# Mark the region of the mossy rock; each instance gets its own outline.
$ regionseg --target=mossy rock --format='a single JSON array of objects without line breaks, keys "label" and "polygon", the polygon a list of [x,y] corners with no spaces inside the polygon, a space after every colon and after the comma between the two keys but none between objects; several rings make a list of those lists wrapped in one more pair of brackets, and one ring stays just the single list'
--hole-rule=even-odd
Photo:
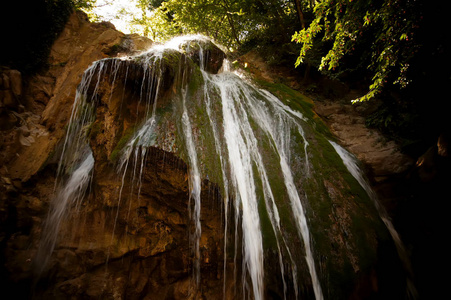
[{"label": "mossy rock", "polygon": [[[223,65],[223,61],[226,57],[226,55],[220,48],[210,41],[201,39],[195,39],[197,40],[192,40],[181,46],[183,52],[195,63],[204,68],[208,72],[216,75]],[[201,60],[200,53],[203,53],[202,62]]]}]

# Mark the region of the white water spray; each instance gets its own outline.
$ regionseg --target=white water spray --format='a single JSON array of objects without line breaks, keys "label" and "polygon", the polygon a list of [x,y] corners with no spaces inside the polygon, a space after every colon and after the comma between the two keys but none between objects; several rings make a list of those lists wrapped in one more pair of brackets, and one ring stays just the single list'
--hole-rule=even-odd
[{"label": "white water spray", "polygon": [[[302,190],[304,181],[312,179],[314,173],[311,147],[316,145],[307,141],[313,134],[304,126],[310,122],[300,113],[285,105],[274,95],[245,82],[225,67],[218,75],[205,72],[208,51],[199,46],[198,54],[181,55],[182,51],[191,51],[190,38],[183,37],[166,45],[156,46],[140,56],[95,62],[86,72],[78,93],[63,153],[59,174],[65,174],[72,165],[73,175],[57,186],[64,195],[60,197],[62,206],[50,214],[50,218],[62,220],[67,207],[80,202],[87,187],[94,162],[87,141],[88,126],[92,123],[97,99],[91,94],[103,93],[101,82],[108,77],[111,91],[102,100],[108,105],[113,95],[121,94],[126,104],[137,102],[139,107],[133,108],[133,114],[138,116],[135,123],[126,128],[135,128],[121,148],[115,171],[120,181],[111,236],[111,245],[116,242],[121,206],[125,204],[123,193],[129,192],[129,215],[133,201],[139,201],[145,168],[153,168],[152,162],[147,160],[150,148],[154,147],[173,152],[187,162],[188,174],[190,224],[189,228],[191,252],[193,261],[193,281],[198,289],[196,296],[202,294],[201,257],[202,226],[201,222],[202,202],[201,195],[203,178],[218,185],[222,194],[225,217],[223,287],[224,295],[239,297],[226,290],[227,262],[230,257],[227,248],[229,230],[235,234],[234,263],[239,264],[238,257],[242,258],[241,266],[235,266],[234,279],[243,298],[264,299],[267,295],[265,283],[275,277],[280,278],[280,290],[284,298],[300,297],[302,284],[300,276],[304,275],[310,287],[310,280],[316,300],[324,298],[315,257],[315,250],[308,217],[312,215],[309,206],[305,206],[308,197]],[[163,74],[167,69],[168,54],[172,55],[169,63],[179,59],[179,65],[170,65],[174,82],[166,83]],[[169,126],[167,123],[171,123],[175,147],[163,147]],[[277,274],[268,274],[267,270],[275,268],[266,258],[276,252],[275,267]],[[292,247],[293,238],[301,248],[299,256]],[[131,96],[129,77],[133,77],[133,99],[124,99]],[[200,68],[195,66],[189,55],[199,59]],[[235,224],[230,224],[229,215],[234,217]],[[306,265],[305,272],[298,265]],[[216,162],[214,166],[208,165],[211,161]],[[180,48],[180,40],[186,43]]]},{"label": "white water spray", "polygon": [[399,256],[407,273],[407,292],[410,299],[418,299],[418,294],[412,280],[413,273],[410,261],[404,245],[389,216],[386,210],[380,202],[377,195],[370,185],[365,177],[363,172],[358,166],[356,158],[342,147],[333,141],[329,141],[341,158],[342,158],[343,162],[348,170],[359,183],[373,202],[381,218],[388,230],[395,244]]}]

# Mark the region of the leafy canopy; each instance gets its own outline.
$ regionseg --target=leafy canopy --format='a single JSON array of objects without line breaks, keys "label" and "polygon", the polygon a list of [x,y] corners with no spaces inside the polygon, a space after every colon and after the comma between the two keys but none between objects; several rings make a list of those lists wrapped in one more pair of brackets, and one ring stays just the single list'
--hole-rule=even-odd
[{"label": "leafy canopy", "polygon": [[288,36],[288,43],[294,29],[287,35],[287,28],[294,28],[293,24],[300,26],[296,23],[297,17],[294,1],[282,0],[206,0],[194,1],[172,0],[138,0],[143,13],[140,18],[135,18],[134,23],[145,28],[144,34],[157,41],[164,41],[176,35],[196,33],[208,35],[227,47],[236,49],[244,43],[256,38],[261,38],[263,32],[273,37],[284,35]]},{"label": "leafy canopy", "polygon": [[[343,61],[354,54],[368,54],[358,58],[366,61],[368,69],[374,74],[367,94],[353,101],[365,101],[374,97],[390,84],[399,85],[400,88],[405,88],[410,82],[407,76],[411,61],[417,51],[419,46],[416,40],[416,32],[422,19],[421,10],[418,6],[418,2],[414,0],[324,0],[317,3],[314,10],[314,19],[308,27],[294,34],[292,40],[303,45],[296,62],[296,66],[309,59],[308,55],[317,44],[322,44],[326,49],[320,60],[319,70],[330,73],[337,70]],[[357,49],[364,49],[359,53]]]}]

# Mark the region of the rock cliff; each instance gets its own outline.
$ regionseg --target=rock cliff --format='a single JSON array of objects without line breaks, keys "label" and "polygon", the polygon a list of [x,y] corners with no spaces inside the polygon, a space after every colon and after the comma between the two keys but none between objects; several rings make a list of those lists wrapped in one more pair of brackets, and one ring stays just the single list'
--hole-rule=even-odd
[{"label": "rock cliff", "polygon": [[[447,205],[449,196],[448,185],[451,179],[451,163],[449,152],[450,128],[441,128],[441,135],[431,134],[429,145],[419,147],[414,151],[404,152],[401,145],[390,139],[376,129],[366,127],[365,116],[378,109],[378,103],[363,103],[352,105],[350,101],[360,96],[356,90],[352,90],[343,83],[321,78],[316,82],[307,81],[303,87],[302,80],[279,68],[269,68],[256,52],[252,51],[238,59],[241,66],[248,65],[247,70],[257,77],[270,82],[286,84],[294,89],[303,91],[314,99],[314,111],[324,121],[340,142],[362,162],[372,186],[388,213],[406,246],[412,259],[414,278],[420,298],[440,297],[444,290],[437,287],[437,281],[426,274],[438,273],[443,260],[448,261],[447,256],[442,250],[446,248],[442,237],[446,235]],[[446,285],[443,281],[439,280],[442,286]],[[424,106],[428,103],[425,98]]]},{"label": "rock cliff", "polygon": [[[136,93],[151,94],[152,88],[142,89],[143,78],[151,79],[132,61],[105,60],[104,68],[114,71],[107,75],[98,70],[91,76],[102,79],[86,87],[94,105],[94,120],[85,130],[95,163],[89,192],[61,224],[58,244],[50,258],[40,252],[39,242],[44,234],[47,214],[52,208],[59,160],[63,152],[74,100],[85,70],[95,61],[106,58],[132,55],[148,48],[153,42],[138,36],[121,34],[109,23],[89,24],[85,15],[77,11],[73,15],[50,51],[49,69],[24,80],[17,70],[2,69],[0,80],[1,145],[0,246],[3,253],[1,274],[6,278],[2,287],[18,293],[17,297],[53,298],[152,299],[184,299],[199,298],[214,299],[223,294],[232,299],[234,290],[240,289],[232,271],[239,267],[228,267],[241,257],[224,257],[224,224],[229,216],[225,216],[220,187],[212,176],[203,178],[200,192],[202,199],[202,236],[199,242],[200,253],[192,253],[189,235],[195,225],[190,218],[190,188],[188,158],[180,154],[174,134],[176,123],[165,122],[167,134],[153,147],[149,147],[141,159],[143,166],[135,165],[117,177],[118,154],[129,140],[135,125],[147,112]],[[393,247],[372,208],[368,208],[360,189],[350,192],[348,185],[353,179],[339,179],[332,169],[316,171],[324,178],[306,183],[304,188],[318,197],[311,205],[316,211],[309,217],[321,219],[322,224],[313,226],[313,237],[316,241],[321,281],[330,283],[331,290],[326,292],[358,298],[373,295],[399,295],[399,261],[393,255]],[[396,166],[408,166],[406,158],[398,154],[393,155],[394,147],[362,149],[362,140],[354,140],[354,136],[364,137],[367,146],[379,140],[364,133],[361,120],[348,111],[326,106],[316,108],[319,115],[338,121],[342,127],[332,125],[332,131],[364,161],[373,166],[377,176],[403,171]],[[278,285],[278,258],[273,248],[263,254],[271,259],[264,268],[274,271],[266,277],[267,297],[281,297],[285,287]],[[174,81],[179,80],[172,68],[163,69],[164,83],[158,91],[163,100],[156,108],[168,114],[171,107],[166,101],[175,91]],[[185,54],[194,63],[207,65],[206,71],[217,73],[225,56],[220,50],[211,47],[206,62],[196,55],[196,49]],[[201,290],[194,290],[192,285],[193,265],[197,258],[202,275]],[[313,298],[312,283],[308,282],[300,287],[300,294]],[[321,165],[321,160],[329,162],[335,159],[321,152],[312,164]],[[142,170],[142,185],[134,185],[137,168]],[[326,140],[319,138],[311,147],[318,150]],[[120,76],[124,86],[118,87],[113,84]],[[307,266],[298,274],[307,278]],[[295,237],[297,248],[302,249],[302,243]],[[192,73],[194,86],[199,73]],[[225,272],[229,281],[222,283]],[[246,279],[244,275],[241,279],[244,287]],[[341,291],[341,283],[347,284]]]},{"label": "rock cliff", "polygon": [[[118,31],[109,23],[90,23],[83,12],[75,12],[70,17],[63,31],[53,45],[48,60],[49,68],[25,79],[19,71],[1,67],[0,80],[0,112],[1,116],[0,147],[1,182],[0,235],[2,287],[20,298],[55,299],[71,297],[82,298],[124,298],[141,299],[155,296],[159,299],[185,299],[202,296],[212,299],[223,292],[222,276],[223,270],[223,216],[216,186],[207,181],[202,186],[201,194],[204,199],[202,214],[202,239],[200,243],[200,262],[202,266],[204,291],[194,291],[192,285],[193,259],[188,234],[190,225],[188,201],[188,171],[186,163],[176,155],[155,147],[148,151],[142,178],[147,184],[135,190],[133,185],[125,185],[122,190],[114,169],[114,149],[124,135],[130,137],[130,128],[138,116],[128,112],[145,109],[132,100],[122,109],[119,102],[104,102],[97,110],[97,120],[90,129],[90,144],[99,163],[95,167],[92,190],[96,191],[89,196],[89,201],[59,224],[58,245],[50,259],[46,246],[41,243],[47,227],[48,211],[52,209],[51,201],[55,196],[56,174],[77,89],[85,70],[95,61],[106,58],[133,55],[147,50],[153,42],[137,35],[126,35]],[[209,49],[207,62],[209,72],[217,72],[221,65],[223,52]],[[124,199],[125,205],[120,206],[116,199],[120,188]],[[143,79],[129,77],[123,72],[131,86]],[[132,181],[134,175],[128,172],[121,180]],[[200,62],[194,51],[187,54],[195,61]],[[101,94],[113,87],[103,84]],[[170,79],[165,88],[170,88]]]}]

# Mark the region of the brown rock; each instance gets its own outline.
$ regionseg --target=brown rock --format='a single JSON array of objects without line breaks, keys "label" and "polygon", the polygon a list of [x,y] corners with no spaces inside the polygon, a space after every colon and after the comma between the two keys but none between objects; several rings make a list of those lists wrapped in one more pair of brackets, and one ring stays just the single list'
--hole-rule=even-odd
[{"label": "brown rock", "polygon": [[[7,75],[3,72],[3,88],[12,89],[3,91],[3,105],[13,109],[17,106],[18,102],[14,100],[14,95],[25,97],[27,104],[27,108],[40,117],[26,124],[31,128],[38,128],[38,132],[31,133],[27,135],[20,133],[17,138],[19,144],[25,147],[15,147],[14,156],[8,155],[11,159],[7,165],[12,177],[25,181],[40,170],[54,150],[57,143],[64,135],[65,127],[69,120],[77,87],[85,70],[92,62],[106,57],[105,53],[107,49],[122,42],[125,35],[106,23],[94,24],[89,22],[85,14],[81,12],[75,12],[71,16],[65,28],[52,47],[49,62],[51,66],[47,73],[35,75],[27,86],[25,96],[22,87],[20,71],[10,70]],[[144,47],[149,41],[132,36],[128,38],[133,44],[133,51],[138,51],[139,47]],[[52,131],[52,138],[48,135]],[[45,127],[39,125],[45,123]]]},{"label": "brown rock", "polygon": [[358,112],[359,108],[355,105],[324,101],[315,101],[315,111],[323,118],[330,128],[333,133],[337,136],[343,146],[359,158],[358,159],[371,168],[372,172],[375,177],[382,177],[389,174],[398,174],[407,170],[413,165],[413,160],[400,152],[399,147],[394,141],[387,141],[383,135],[375,130],[370,129],[366,127],[364,119]]},{"label": "brown rock", "polygon": [[55,77],[48,75],[34,75],[28,83],[26,96],[24,94],[26,104],[29,110],[37,114],[40,114],[48,103],[50,99],[53,95],[53,90],[55,85],[56,79]]},{"label": "brown rock", "polygon": [[10,88],[10,80],[8,76],[5,71],[5,73],[2,73],[1,76],[2,80],[1,81],[2,84],[1,84],[0,88],[4,90],[9,90]]},{"label": "brown rock", "polygon": [[10,83],[11,89],[13,93],[16,97],[20,97],[22,94],[22,78],[21,73],[17,70],[9,70],[8,74],[10,79]]},{"label": "brown rock", "polygon": [[10,109],[15,109],[17,105],[16,106],[17,102],[16,103],[15,98],[12,91],[10,90],[5,90],[3,91],[2,92],[2,99],[1,101],[4,107],[6,107]]},{"label": "brown rock", "polygon": [[210,41],[198,40],[194,40],[185,45],[184,45],[187,56],[191,58],[196,64],[201,65],[199,54],[199,50],[200,46],[204,49],[203,58],[202,56],[203,61],[202,64],[207,72],[215,74],[221,69],[223,62],[225,58],[225,53]]}]

